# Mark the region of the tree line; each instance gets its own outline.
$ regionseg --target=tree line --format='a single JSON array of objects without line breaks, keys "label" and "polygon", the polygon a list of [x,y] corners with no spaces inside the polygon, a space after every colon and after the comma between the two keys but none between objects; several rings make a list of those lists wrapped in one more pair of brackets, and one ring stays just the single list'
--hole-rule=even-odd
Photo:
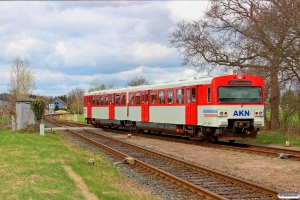
[{"label": "tree line", "polygon": [[[83,88],[77,87],[73,89],[67,94],[56,96],[41,96],[33,95],[33,91],[37,89],[35,82],[35,76],[34,72],[30,68],[30,61],[26,58],[22,59],[18,55],[13,61],[10,72],[10,76],[8,86],[8,93],[4,93],[0,94],[0,99],[8,102],[8,106],[7,109],[10,113],[10,115],[16,115],[16,108],[15,101],[28,98],[32,98],[41,100],[45,103],[42,103],[39,101],[32,104],[40,108],[43,104],[46,110],[46,106],[50,103],[56,98],[58,98],[65,102],[68,106],[68,110],[72,113],[76,113],[83,114],[83,97],[85,92]],[[126,86],[132,86],[144,84],[148,83],[145,78],[141,77],[134,77],[131,81],[127,82]],[[112,88],[112,86],[107,86],[104,84],[102,84],[98,87],[91,87],[88,92],[106,89]],[[36,113],[41,113],[37,109]],[[58,110],[57,106],[55,110]]]}]

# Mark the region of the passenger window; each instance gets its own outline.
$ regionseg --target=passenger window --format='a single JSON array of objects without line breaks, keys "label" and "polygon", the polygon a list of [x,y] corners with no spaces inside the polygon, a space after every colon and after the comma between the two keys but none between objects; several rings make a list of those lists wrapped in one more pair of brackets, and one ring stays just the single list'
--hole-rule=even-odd
[{"label": "passenger window", "polygon": [[116,96],[116,105],[120,105],[120,95],[118,93]]},{"label": "passenger window", "polygon": [[196,88],[192,88],[192,103],[196,103]]},{"label": "passenger window", "polygon": [[142,92],[141,95],[142,100],[142,104],[145,104],[145,101],[144,92]]},{"label": "passenger window", "polygon": [[114,95],[111,95],[111,104],[114,104]]},{"label": "passenger window", "polygon": [[140,103],[140,93],[136,93],[136,105],[139,105]]},{"label": "passenger window", "polygon": [[211,89],[209,86],[207,89],[207,103],[210,103],[211,101]]},{"label": "passenger window", "polygon": [[123,93],[121,96],[121,105],[125,105],[125,95]]},{"label": "passenger window", "polygon": [[190,102],[190,89],[188,88],[186,88],[186,103],[189,104]]},{"label": "passenger window", "polygon": [[148,92],[146,92],[145,95],[145,104],[148,104]]},{"label": "passenger window", "polygon": [[174,104],[174,90],[168,90],[168,104]]},{"label": "passenger window", "polygon": [[176,96],[176,100],[177,104],[183,104],[184,102],[184,90],[182,89],[177,89]]},{"label": "passenger window", "polygon": [[102,95],[100,98],[100,105],[104,105],[104,97]]},{"label": "passenger window", "polygon": [[95,105],[95,96],[93,96],[93,103],[91,104]]},{"label": "passenger window", "polygon": [[134,94],[132,92],[130,95],[130,105],[133,105],[134,103]]},{"label": "passenger window", "polygon": [[160,91],[159,92],[159,102],[160,104],[164,104],[165,102],[165,98],[164,91],[162,90]]},{"label": "passenger window", "polygon": [[105,96],[105,105],[108,105],[108,96]]},{"label": "passenger window", "polygon": [[156,91],[152,91],[151,94],[151,100],[152,104],[156,104],[156,98],[157,96]]},{"label": "passenger window", "polygon": [[96,104],[98,107],[99,103],[99,96],[97,96],[96,99]]}]

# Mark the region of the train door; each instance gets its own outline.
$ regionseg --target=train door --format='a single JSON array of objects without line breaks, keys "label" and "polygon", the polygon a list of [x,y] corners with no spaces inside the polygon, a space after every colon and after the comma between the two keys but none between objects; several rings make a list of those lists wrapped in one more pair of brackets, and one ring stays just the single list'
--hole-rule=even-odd
[{"label": "train door", "polygon": [[141,94],[141,121],[144,122],[149,122],[149,91],[142,91]]},{"label": "train door", "polygon": [[196,86],[187,86],[189,87],[185,87],[185,102],[186,108],[185,106],[186,120],[186,124],[191,125],[197,125],[197,103]]},{"label": "train door", "polygon": [[115,114],[114,109],[115,105],[114,107],[115,104],[114,99],[115,94],[111,94],[110,96],[109,94],[108,108],[109,106],[109,119],[112,120],[115,118],[115,117],[114,112]]},{"label": "train door", "polygon": [[86,103],[87,109],[87,116],[86,114],[87,118],[91,118],[92,116],[92,102],[91,104],[92,100],[92,96],[88,96],[86,97],[87,99],[87,105]]}]

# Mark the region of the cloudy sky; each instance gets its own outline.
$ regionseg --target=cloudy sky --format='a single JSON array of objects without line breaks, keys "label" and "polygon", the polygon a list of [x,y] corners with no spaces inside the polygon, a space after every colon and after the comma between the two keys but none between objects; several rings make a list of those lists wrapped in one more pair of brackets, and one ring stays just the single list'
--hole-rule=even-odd
[{"label": "cloudy sky", "polygon": [[169,36],[179,22],[197,20],[208,6],[208,1],[90,1],[52,2],[48,1],[42,2],[37,1],[21,2],[0,1],[0,70],[0,93],[7,92],[7,84],[9,80],[9,73],[14,59],[18,56],[23,59],[27,58],[30,62],[30,68],[35,74],[35,79],[38,90],[34,91],[35,95],[55,96],[67,94],[73,89],[80,87],[86,91],[90,88],[104,84],[116,87],[122,87],[135,76],[142,76],[152,83],[174,80],[195,76],[196,72],[186,66],[182,66],[177,50],[169,46]]}]

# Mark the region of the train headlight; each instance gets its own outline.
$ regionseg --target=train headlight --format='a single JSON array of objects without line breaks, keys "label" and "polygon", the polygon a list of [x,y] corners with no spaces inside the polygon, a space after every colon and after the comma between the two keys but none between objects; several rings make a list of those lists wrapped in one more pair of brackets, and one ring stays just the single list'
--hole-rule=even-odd
[{"label": "train headlight", "polygon": [[263,117],[264,115],[263,110],[256,110],[255,112],[254,110],[254,115],[257,117]]},{"label": "train headlight", "polygon": [[218,110],[218,116],[221,117],[226,117],[228,115],[228,111],[222,110]]}]

